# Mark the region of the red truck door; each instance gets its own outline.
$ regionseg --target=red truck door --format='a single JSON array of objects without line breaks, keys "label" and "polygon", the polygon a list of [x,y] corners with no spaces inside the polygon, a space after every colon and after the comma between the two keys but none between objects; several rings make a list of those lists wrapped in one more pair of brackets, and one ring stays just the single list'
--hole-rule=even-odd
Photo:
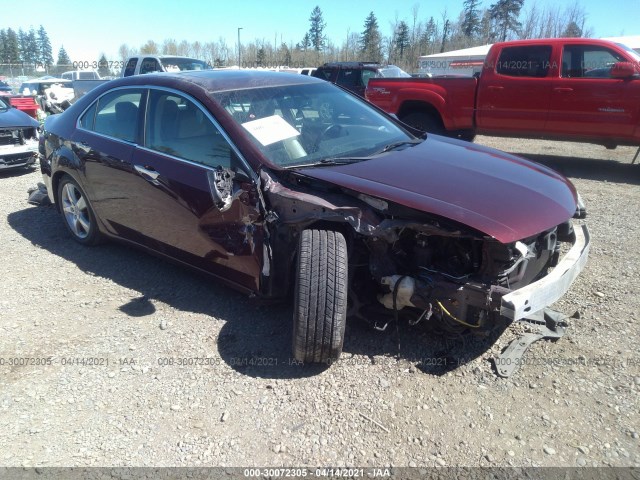
[{"label": "red truck door", "polygon": [[487,62],[480,78],[476,106],[476,124],[480,131],[502,133],[511,132],[536,133],[543,132],[547,119],[550,101],[552,80],[550,76],[552,46],[541,44],[521,46],[504,46],[497,56]]},{"label": "red truck door", "polygon": [[583,44],[564,45],[562,55],[562,66],[559,78],[554,79],[550,111],[547,128],[555,133],[582,136],[616,138],[632,137],[635,128],[639,122],[640,98],[640,81],[635,79],[619,79],[611,78],[611,68],[615,63],[628,60],[622,54],[604,46]]}]

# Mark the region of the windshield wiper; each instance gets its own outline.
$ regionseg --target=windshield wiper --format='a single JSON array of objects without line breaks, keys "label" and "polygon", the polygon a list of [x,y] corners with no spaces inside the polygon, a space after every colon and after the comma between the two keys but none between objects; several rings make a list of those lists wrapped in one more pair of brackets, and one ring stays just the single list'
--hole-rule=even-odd
[{"label": "windshield wiper", "polygon": [[365,160],[368,160],[368,158],[358,157],[336,157],[334,158],[325,158],[315,162],[304,164],[286,165],[285,168],[302,168],[316,166],[326,166],[343,165],[355,163]]},{"label": "windshield wiper", "polygon": [[400,141],[396,142],[386,145],[380,150],[373,155],[375,155],[385,153],[401,146],[408,145],[413,146],[422,143],[423,140],[406,140],[404,141]]}]

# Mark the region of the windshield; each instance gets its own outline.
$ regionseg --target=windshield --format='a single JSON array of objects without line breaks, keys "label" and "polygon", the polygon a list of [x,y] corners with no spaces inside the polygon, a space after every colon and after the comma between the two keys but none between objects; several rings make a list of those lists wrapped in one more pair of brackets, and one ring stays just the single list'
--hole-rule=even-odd
[{"label": "windshield", "polygon": [[9,105],[8,101],[5,101],[0,95],[0,111],[5,111],[9,109],[10,108]]},{"label": "windshield", "polygon": [[206,70],[210,69],[206,62],[199,60],[186,58],[172,57],[166,57],[161,59],[162,64],[166,72],[174,72],[190,70]]},{"label": "windshield", "polygon": [[617,45],[624,49],[627,52],[637,61],[640,61],[640,56],[637,52],[627,45],[622,43],[617,43]]},{"label": "windshield", "polygon": [[389,145],[415,141],[414,137],[360,99],[330,84],[313,84],[248,89],[215,93],[213,97],[233,118],[247,132],[248,136],[272,163],[284,167],[318,164],[332,160],[352,158],[360,159],[381,152]]}]

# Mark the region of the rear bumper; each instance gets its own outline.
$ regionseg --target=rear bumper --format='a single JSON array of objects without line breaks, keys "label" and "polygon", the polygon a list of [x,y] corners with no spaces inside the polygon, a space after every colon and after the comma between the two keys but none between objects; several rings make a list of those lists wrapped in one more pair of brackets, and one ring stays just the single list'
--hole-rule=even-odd
[{"label": "rear bumper", "polygon": [[558,300],[566,293],[577,276],[583,269],[587,261],[590,244],[589,232],[585,224],[574,228],[575,238],[572,247],[553,270],[543,278],[522,288],[502,296],[500,314],[505,317],[512,320],[518,320],[526,317],[549,306]]}]

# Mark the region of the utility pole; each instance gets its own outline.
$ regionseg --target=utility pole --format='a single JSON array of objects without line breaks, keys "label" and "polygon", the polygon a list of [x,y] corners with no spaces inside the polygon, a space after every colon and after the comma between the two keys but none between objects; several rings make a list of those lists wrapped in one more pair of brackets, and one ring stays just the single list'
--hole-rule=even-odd
[{"label": "utility pole", "polygon": [[242,27],[238,27],[237,31],[238,33],[238,67],[240,70],[241,66],[241,49],[240,34],[240,30],[244,29]]}]

